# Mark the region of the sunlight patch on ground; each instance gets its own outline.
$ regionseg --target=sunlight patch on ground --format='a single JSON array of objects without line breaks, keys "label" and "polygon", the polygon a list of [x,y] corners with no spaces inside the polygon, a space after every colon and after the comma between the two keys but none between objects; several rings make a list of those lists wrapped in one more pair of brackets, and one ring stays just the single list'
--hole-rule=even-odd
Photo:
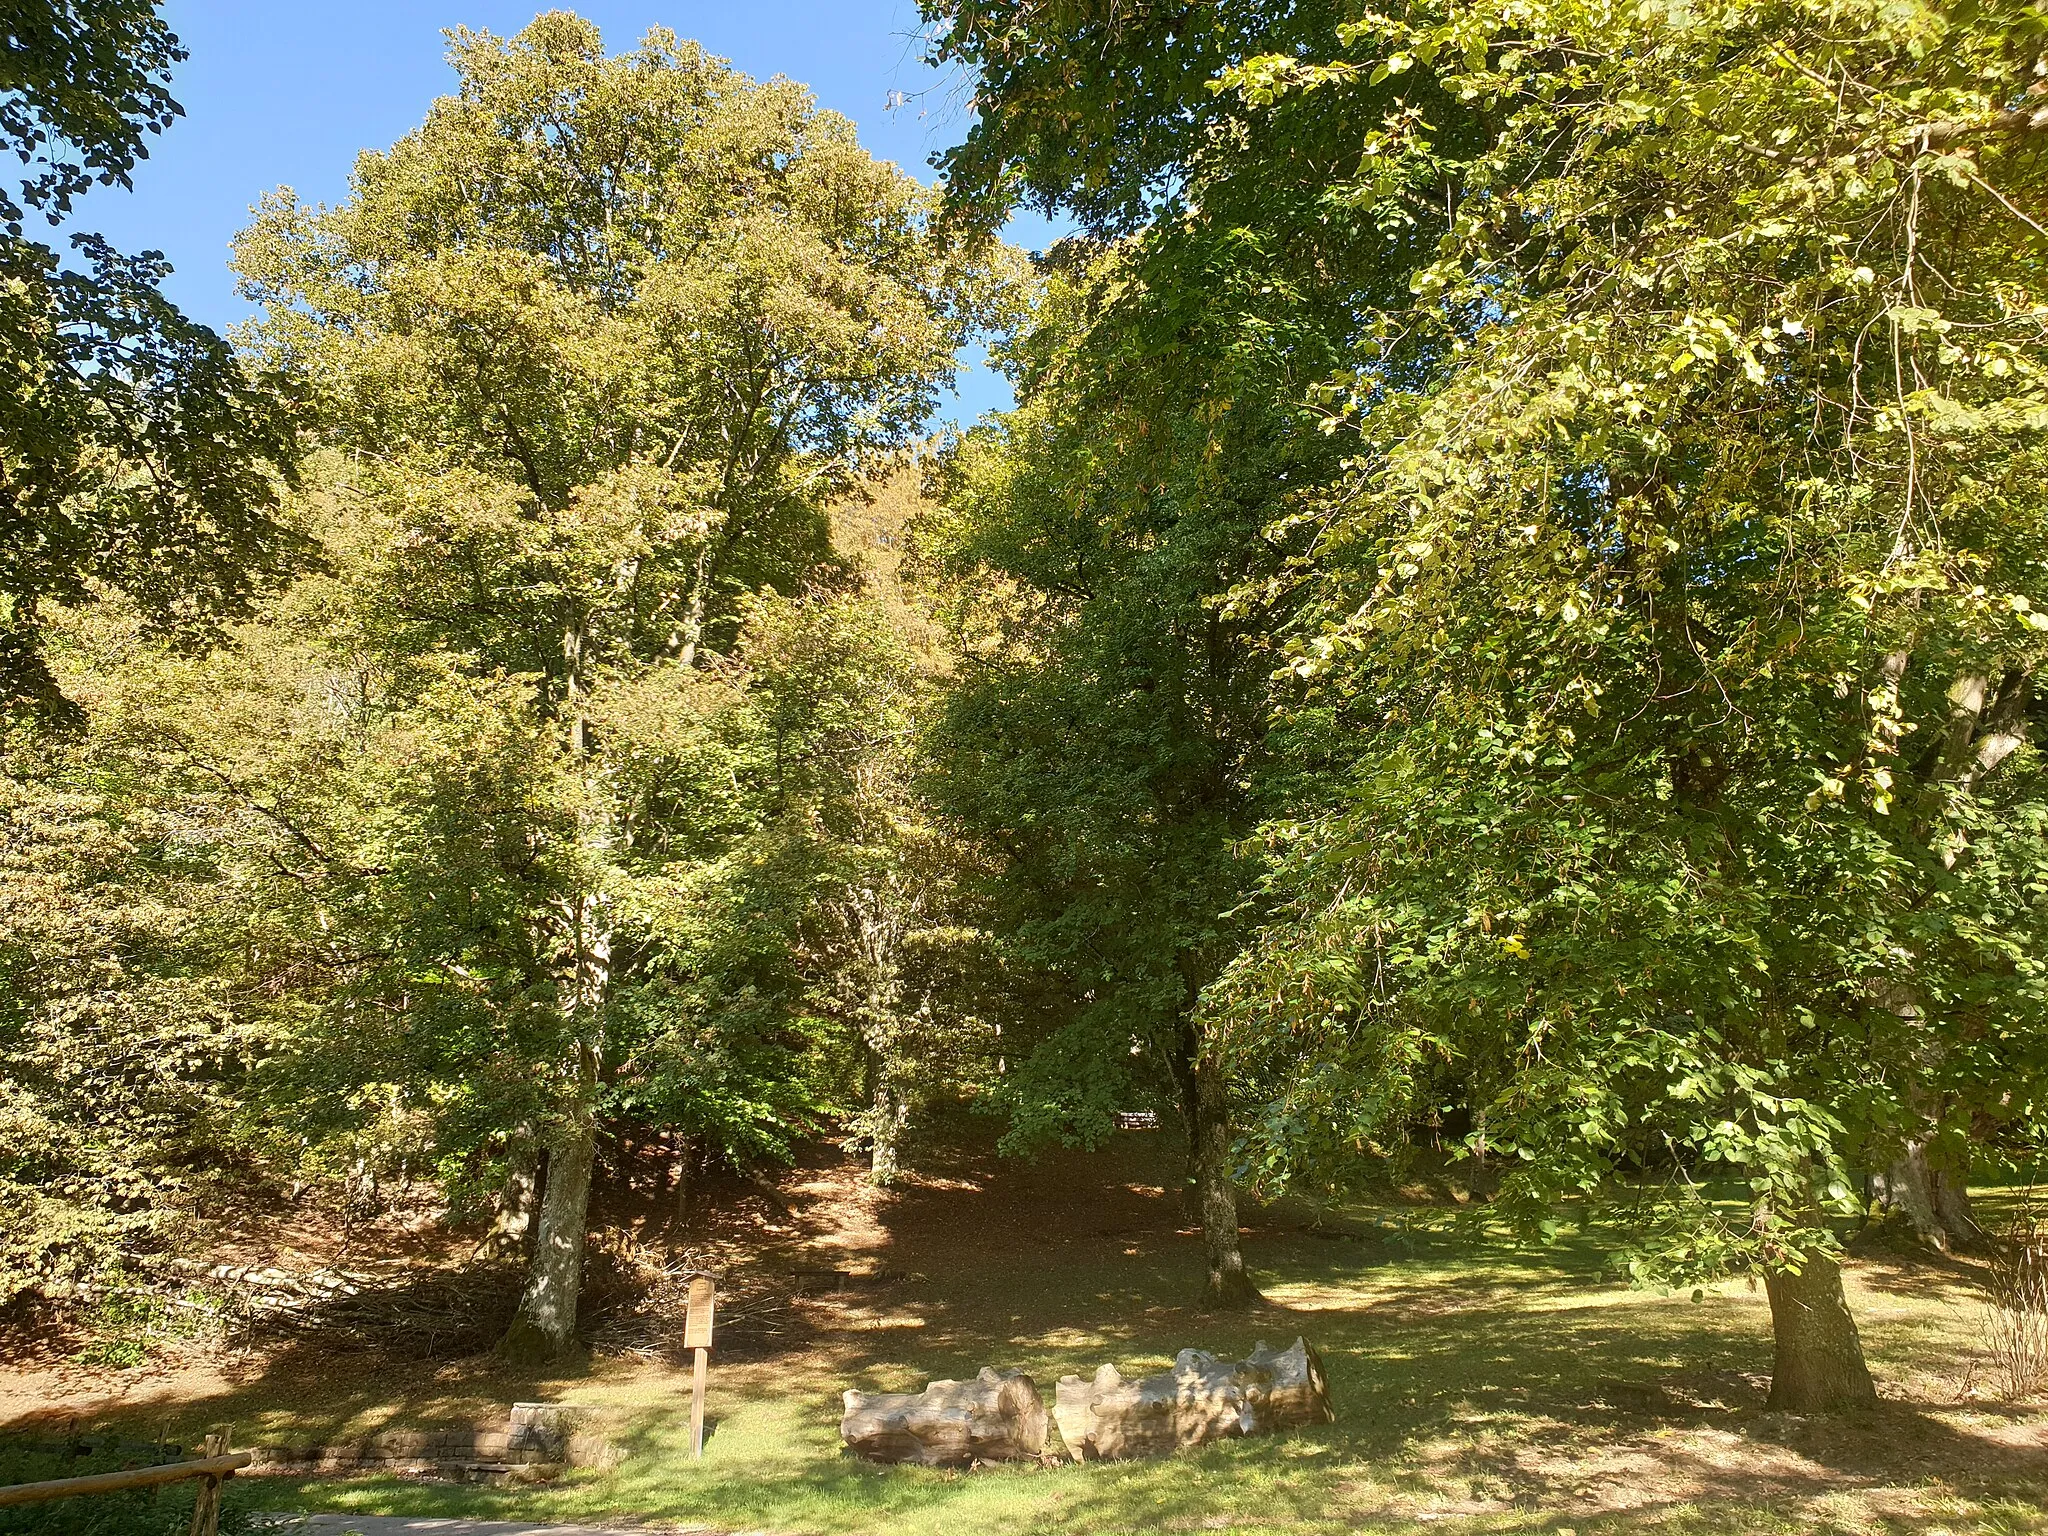
[{"label": "sunlight patch on ground", "polygon": [[928,1327],[928,1320],[922,1316],[910,1313],[868,1313],[848,1307],[842,1311],[840,1326],[849,1330],[863,1332],[906,1330],[920,1330]]},{"label": "sunlight patch on ground", "polygon": [[1609,1309],[1649,1308],[1660,1311],[1677,1306],[1690,1307],[1725,1300],[1741,1301],[1749,1299],[1740,1283],[1705,1286],[1702,1302],[1691,1302],[1690,1292],[1664,1292],[1623,1287],[1515,1299],[1517,1311],[1550,1314],[1582,1313]]},{"label": "sunlight patch on ground", "polygon": [[1263,1283],[1262,1291],[1269,1302],[1296,1311],[1353,1311],[1372,1299],[1355,1286],[1310,1282],[1298,1282],[1290,1284]]}]

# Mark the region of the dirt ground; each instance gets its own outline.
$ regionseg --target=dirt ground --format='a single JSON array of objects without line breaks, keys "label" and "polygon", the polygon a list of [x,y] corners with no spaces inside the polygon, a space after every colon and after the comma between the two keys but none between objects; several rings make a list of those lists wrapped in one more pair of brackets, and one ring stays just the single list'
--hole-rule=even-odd
[{"label": "dirt ground", "polygon": [[[657,1309],[665,1270],[704,1268],[721,1277],[720,1348],[726,1359],[832,1362],[864,1334],[923,1324],[916,1301],[938,1277],[961,1276],[964,1295],[1023,1256],[1129,1257],[1194,1239],[1183,1210],[1166,1196],[1180,1154],[1157,1136],[1127,1138],[1107,1155],[1077,1154],[1022,1163],[997,1158],[986,1147],[928,1152],[925,1167],[888,1191],[868,1183],[863,1165],[823,1146],[772,1181],[704,1180],[687,1224],[678,1229],[657,1169],[614,1162],[611,1179],[596,1195],[584,1315]],[[36,1327],[0,1336],[0,1428],[87,1425],[226,1396],[281,1371],[347,1378],[365,1370],[448,1381],[488,1367],[471,1359],[392,1360],[327,1341],[312,1343],[231,1333],[226,1339],[159,1337],[144,1368],[97,1368],[78,1359],[87,1337],[75,1327]],[[401,1278],[458,1272],[476,1251],[476,1233],[446,1231],[429,1205],[349,1226],[320,1211],[248,1211],[214,1233],[198,1265],[309,1273],[335,1269]],[[597,1326],[596,1352],[619,1359],[688,1364],[680,1345],[680,1317],[673,1309],[643,1329]],[[1270,1226],[1248,1212],[1247,1237],[1254,1241]],[[1149,1311],[1164,1318],[1185,1310],[1170,1298]]]}]

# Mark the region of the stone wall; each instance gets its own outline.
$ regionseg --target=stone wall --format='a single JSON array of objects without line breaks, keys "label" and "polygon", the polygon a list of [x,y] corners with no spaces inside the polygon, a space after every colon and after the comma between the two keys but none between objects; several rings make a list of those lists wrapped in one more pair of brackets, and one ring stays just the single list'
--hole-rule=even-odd
[{"label": "stone wall", "polygon": [[505,1420],[429,1428],[387,1430],[352,1441],[258,1446],[249,1474],[377,1472],[506,1480],[546,1478],[566,1467],[615,1466],[624,1454],[602,1434],[593,1410],[566,1404],[519,1403]]}]

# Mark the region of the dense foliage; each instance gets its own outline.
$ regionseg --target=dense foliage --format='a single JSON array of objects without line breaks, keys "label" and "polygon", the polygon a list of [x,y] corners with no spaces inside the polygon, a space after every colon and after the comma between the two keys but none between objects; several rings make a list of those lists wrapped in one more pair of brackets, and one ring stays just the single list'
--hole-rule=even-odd
[{"label": "dense foliage", "polygon": [[181,110],[169,94],[169,71],[184,54],[150,4],[129,0],[33,0],[7,9],[7,46],[0,56],[0,142],[25,170],[15,189],[0,186],[0,350],[8,382],[0,392],[0,720],[25,714],[75,724],[77,708],[59,692],[40,651],[47,606],[82,604],[110,588],[124,594],[163,636],[202,640],[216,634],[219,617],[243,611],[264,578],[288,570],[306,551],[278,519],[274,478],[292,464],[292,435],[280,381],[245,366],[216,333],[185,318],[159,291],[168,267],[158,252],[124,257],[97,235],[72,235],[68,259],[23,234],[31,213],[60,224],[93,183],[126,184],[152,133],[164,130]]},{"label": "dense foliage", "polygon": [[833,550],[825,507],[853,497],[926,414],[964,336],[1002,296],[999,249],[969,262],[926,229],[929,197],[788,82],[755,83],[667,33],[608,58],[593,27],[557,12],[512,39],[454,34],[461,89],[389,153],[363,156],[347,203],[321,211],[275,195],[237,251],[248,292],[264,306],[249,347],[306,396],[307,450],[291,516],[321,564],[204,656],[151,649],[137,604],[69,623],[62,663],[92,722],[81,741],[27,745],[13,791],[10,892],[10,1037],[20,1041],[11,1286],[82,1276],[165,1229],[195,1158],[374,1198],[380,1181],[434,1175],[458,1217],[496,1206],[505,1241],[535,1254],[516,1346],[559,1351],[572,1342],[587,1205],[602,1127],[653,1124],[705,1155],[745,1165],[858,1112],[884,1178],[919,1074],[916,1018],[953,1017],[942,961],[899,954],[947,928],[947,842],[907,824],[896,784],[923,674],[857,561]]},{"label": "dense foliage", "polygon": [[[977,76],[977,115],[935,195],[871,156],[797,85],[751,80],[663,30],[613,57],[587,22],[550,12],[513,38],[451,33],[459,87],[325,209],[273,194],[236,251],[258,317],[238,358],[162,309],[148,263],[59,272],[12,288],[48,343],[4,443],[21,558],[7,566],[10,697],[71,725],[10,736],[0,807],[1,1295],[57,1291],[157,1252],[229,1176],[348,1191],[419,1178],[531,1264],[512,1349],[570,1348],[595,1165],[627,1130],[740,1167],[829,1132],[895,1179],[918,1105],[963,1094],[1008,1117],[1007,1147],[1094,1140],[1141,1102],[1179,1113],[1215,1303],[1249,1302],[1237,1194],[1354,1189],[1445,1141],[1495,1216],[1540,1233],[1589,1220],[1646,1284],[1757,1274],[1775,1310],[1781,1407],[1867,1402],[1873,1390],[1836,1268],[1848,1224],[1889,1203],[1937,1246],[1974,1240],[1968,1182],[2035,1154],[2048,1079],[2048,812],[2036,674],[2047,654],[2041,19],[2024,5],[1730,4],[933,0],[931,52]],[[125,173],[167,116],[174,44],[146,11],[79,4],[28,36],[0,130],[77,147],[32,171],[13,216]],[[903,459],[968,339],[992,331],[1019,402],[924,456],[925,504]],[[988,236],[1021,200],[1078,222],[1032,274]]]},{"label": "dense foliage", "polygon": [[1214,71],[1272,48],[1296,49],[1334,23],[1325,8],[965,8],[941,15],[937,47],[981,73],[983,115],[946,162],[953,217],[968,225],[1000,218],[1016,195],[1070,210],[1084,230],[1057,250],[1035,326],[1008,353],[1021,407],[964,438],[950,464],[951,522],[925,531],[935,559],[981,599],[960,614],[965,667],[932,750],[940,799],[1007,855],[1007,940],[1015,954],[1064,983],[1036,1028],[1042,1042],[1001,1090],[1017,1137],[1099,1135],[1115,1105],[1149,1088],[1179,1108],[1195,1154],[1189,1171],[1210,1245],[1212,1298],[1242,1301],[1233,1196],[1232,1095],[1198,1000],[1258,927],[1260,858],[1247,841],[1264,816],[1288,801],[1266,642],[1297,601],[1274,581],[1298,539],[1279,528],[1300,491],[1334,479],[1347,454],[1302,404],[1349,357],[1361,313],[1396,302],[1436,233],[1424,222],[1391,233],[1367,208],[1332,209],[1323,168],[1349,153],[1356,125],[1327,98],[1304,97],[1277,115],[1209,87]]},{"label": "dense foliage", "polygon": [[[1448,1111],[1473,1118],[1472,1155],[1506,1160],[1503,1211],[1544,1224],[1567,1195],[1616,1195],[1628,1209],[1644,1276],[1677,1279],[1755,1264],[1797,1315],[1832,1319],[1804,1358],[1781,1322],[1779,1400],[1796,1406],[1868,1394],[1830,1258],[1862,1171],[1885,1170],[1900,1198],[1966,1227],[1962,1182],[2032,1136],[2042,1061],[2042,809],[2030,724],[2041,636],[2039,185],[2032,12],[1914,8],[1513,5],[1291,13],[1267,31],[1254,7],[942,7],[940,48],[984,70],[983,120],[953,162],[983,203],[1020,188],[1164,252],[1209,218],[1227,220],[1240,251],[1300,219],[1283,194],[1251,207],[1226,201],[1256,165],[1277,188],[1307,176],[1317,245],[1359,220],[1382,244],[1331,267],[1361,277],[1339,364],[1295,405],[1350,448],[1341,472],[1292,480],[1264,534],[1286,557],[1218,610],[1271,653],[1263,923],[1200,1008],[1243,1096],[1246,1170],[1268,1186],[1337,1181]],[[1212,276],[1184,302],[1225,314],[1231,285]],[[1739,1219],[1710,1197],[1731,1174],[1747,1187]],[[1349,150],[1317,152],[1329,121],[1348,124]]]},{"label": "dense foliage", "polygon": [[[1254,101],[1412,70],[1498,124],[1473,154],[1445,153],[1420,109],[1385,116],[1358,196],[1455,204],[1450,236],[1327,399],[1331,427],[1372,444],[1341,482],[1300,508],[1322,528],[1291,653],[1308,702],[1361,746],[1335,794],[1271,828],[1295,916],[1245,959],[1226,1001],[1247,1056],[1311,1052],[1329,1071],[1275,1105],[1269,1152],[1283,1161],[1380,1136],[1450,1075],[1515,1165],[1505,1192],[1540,1205],[1633,1170],[1653,1174],[1651,1270],[1681,1276],[1755,1262],[1769,1278],[1828,1266],[1833,1216],[1857,1209],[1856,1173],[1920,1151],[1966,1178],[1978,1143],[2032,1125],[2042,1073],[2043,797],[2029,736],[2041,642],[2040,366],[2035,158],[2001,108],[2029,92],[2033,54],[2018,19],[1917,10],[1638,13],[1564,6],[1371,16],[1344,29],[1330,61],[1253,60],[1228,83]],[[1381,360],[1431,334],[1441,359],[1421,389],[1389,388]],[[1749,1210],[1731,1222],[1704,1195],[1718,1169],[1746,1181]]]}]

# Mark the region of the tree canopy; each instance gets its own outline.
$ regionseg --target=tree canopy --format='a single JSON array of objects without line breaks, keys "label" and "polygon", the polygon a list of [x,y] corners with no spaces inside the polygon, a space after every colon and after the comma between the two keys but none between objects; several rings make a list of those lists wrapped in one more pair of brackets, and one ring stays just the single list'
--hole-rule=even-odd
[{"label": "tree canopy", "polygon": [[277,514],[277,481],[296,459],[293,428],[280,382],[246,366],[216,333],[187,319],[159,291],[169,267],[158,252],[125,257],[96,235],[74,234],[67,258],[24,235],[24,221],[34,213],[61,224],[93,183],[127,185],[150,135],[167,128],[180,111],[169,93],[169,69],[185,55],[151,4],[125,0],[32,0],[8,8],[6,49],[0,51],[0,144],[13,151],[26,171],[14,187],[0,186],[0,339],[9,382],[0,397],[0,712],[76,722],[76,708],[55,686],[41,650],[45,608],[78,604],[113,589],[141,608],[159,634],[202,640],[307,552]]},{"label": "tree canopy", "polygon": [[[1294,418],[1350,446],[1273,497],[1271,570],[1242,573],[1216,611],[1269,670],[1260,923],[1200,1004],[1209,1048],[1232,1063],[1245,1173],[1270,1189],[1337,1179],[1450,1112],[1472,1119],[1471,1153],[1505,1160],[1504,1211],[1547,1225],[1569,1197],[1616,1196],[1646,1277],[1676,1280],[1754,1264],[1788,1304],[1840,1320],[1804,1358],[1780,1328],[1779,1401],[1809,1406],[1869,1392],[1832,1271],[1837,1216],[1860,1206],[1858,1169],[1941,1189],[2031,1138],[2040,1063],[2040,811],[2031,744],[2039,587],[2037,201],[2032,33],[2021,13],[1816,8],[1414,5],[1344,15],[1207,7],[934,7],[940,51],[983,70],[983,118],[956,157],[956,192],[981,207],[1029,194],[1163,252],[1213,216],[1246,253],[1279,230],[1353,281],[1336,366],[1292,397]],[[1212,274],[1185,302],[1215,314],[1232,292]],[[1731,1174],[1747,1188],[1747,1214],[1730,1221],[1716,1199]],[[1348,150],[1320,149],[1326,123],[1348,125]],[[1233,201],[1234,187],[1303,188]]]},{"label": "tree canopy", "polygon": [[[276,193],[237,247],[246,292],[263,307],[247,338],[253,364],[289,379],[303,397],[307,452],[289,516],[317,547],[319,563],[205,656],[123,659],[74,627],[67,661],[98,716],[91,738],[31,776],[92,829],[138,804],[191,825],[204,878],[233,893],[222,919],[272,937],[245,957],[273,1004],[241,1019],[261,1043],[230,1075],[242,1104],[290,1105],[272,1166],[339,1164],[358,1185],[397,1165],[434,1167],[461,1211],[490,1207],[534,1252],[514,1348],[554,1353],[573,1345],[587,1199],[600,1126],[640,1120],[737,1163],[776,1157],[850,1107],[836,1063],[873,1050],[858,1006],[903,1011],[888,985],[867,985],[830,911],[913,857],[875,799],[919,689],[915,664],[856,564],[833,549],[826,509],[880,475],[926,414],[968,332],[1000,313],[1010,281],[1000,247],[966,254],[930,229],[930,197],[789,82],[755,82],[664,31],[613,57],[588,22],[551,12],[514,38],[451,34],[461,86],[391,151],[361,157],[347,202],[325,210]],[[62,943],[23,918],[25,1035],[96,1007],[46,959]],[[83,851],[23,812],[21,861],[73,871]],[[176,1155],[167,1138],[131,1124],[142,1155]],[[99,760],[118,767],[118,783],[89,782]],[[133,603],[107,623],[143,623]]]}]

